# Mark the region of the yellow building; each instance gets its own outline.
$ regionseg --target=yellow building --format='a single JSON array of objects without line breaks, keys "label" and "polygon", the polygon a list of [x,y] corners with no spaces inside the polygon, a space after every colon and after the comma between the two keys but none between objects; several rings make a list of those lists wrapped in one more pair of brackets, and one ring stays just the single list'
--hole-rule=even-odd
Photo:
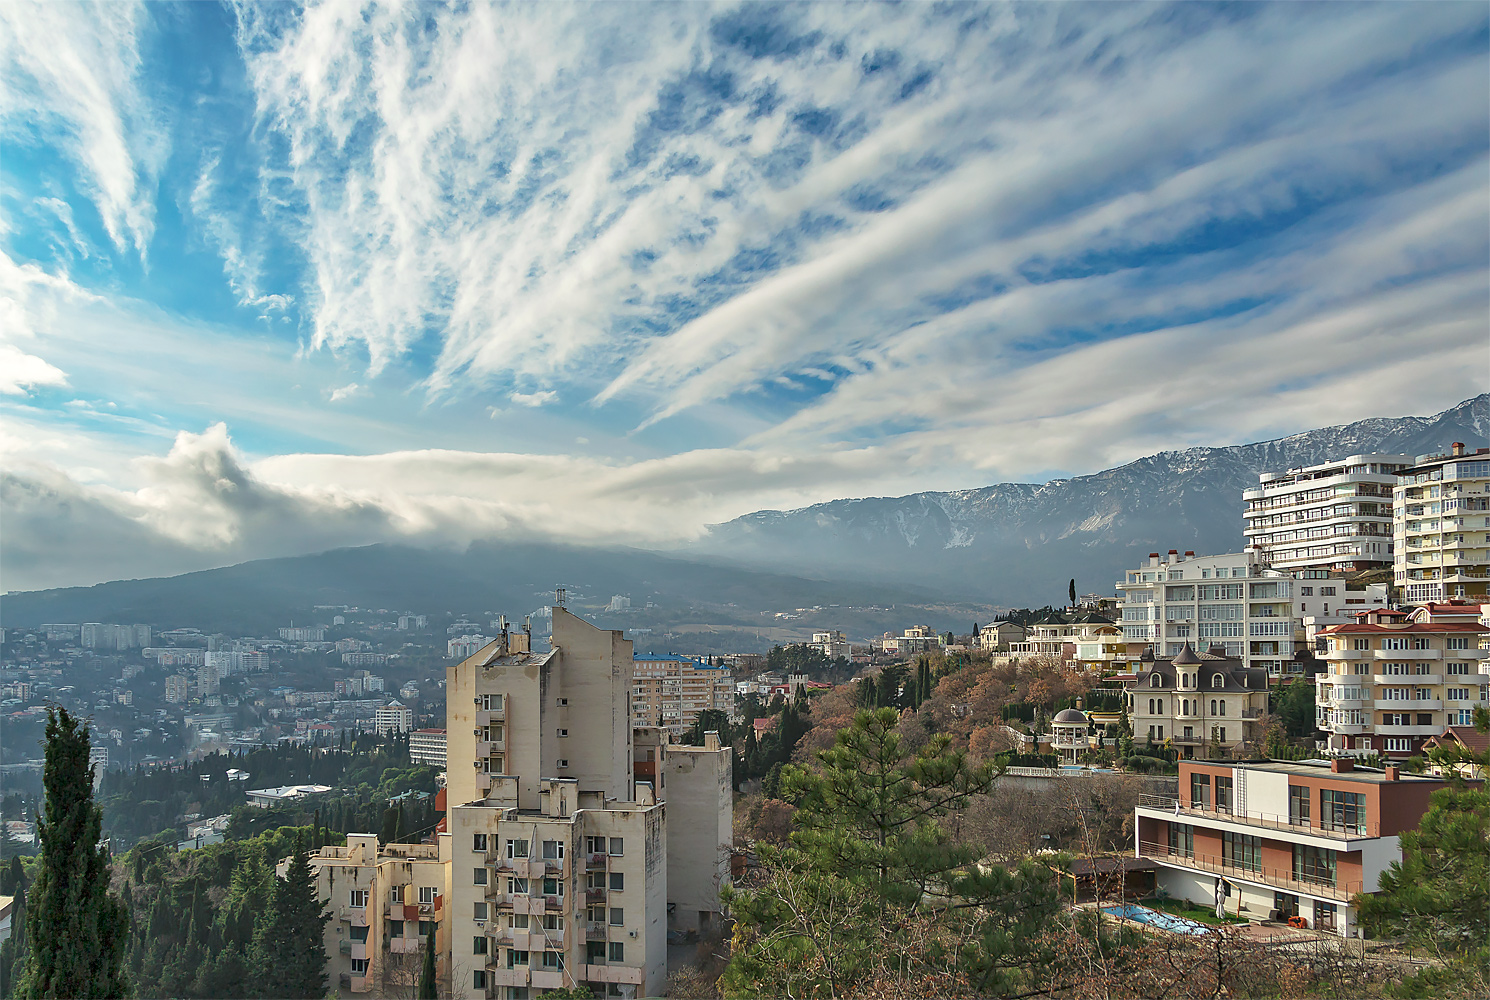
[{"label": "yellow building", "polygon": [[1393,509],[1394,581],[1408,603],[1429,603],[1461,597],[1481,604],[1490,599],[1490,469],[1490,448],[1467,454],[1463,443],[1454,443],[1450,455],[1418,460],[1418,464],[1398,470]]},{"label": "yellow building", "polygon": [[675,733],[682,733],[696,722],[700,713],[706,710],[718,710],[729,716],[734,714],[735,691],[732,670],[728,665],[715,666],[697,658],[667,654],[644,653],[636,655],[633,666],[632,723],[635,727],[661,726]]}]

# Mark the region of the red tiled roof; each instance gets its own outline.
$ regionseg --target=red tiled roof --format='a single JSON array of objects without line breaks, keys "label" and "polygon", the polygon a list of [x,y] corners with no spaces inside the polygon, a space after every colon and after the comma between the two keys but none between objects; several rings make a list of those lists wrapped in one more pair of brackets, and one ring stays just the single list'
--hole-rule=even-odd
[{"label": "red tiled roof", "polygon": [[1429,738],[1424,745],[1443,745],[1453,742],[1459,743],[1466,749],[1474,753],[1483,753],[1490,748],[1490,733],[1481,732],[1473,726],[1449,726],[1442,735]]},{"label": "red tiled roof", "polygon": [[1319,630],[1318,635],[1352,633],[1375,633],[1398,634],[1421,633],[1466,632],[1480,633],[1490,631],[1487,627],[1475,623],[1442,622],[1438,623],[1412,623],[1404,625],[1393,625],[1362,623],[1342,624]]}]

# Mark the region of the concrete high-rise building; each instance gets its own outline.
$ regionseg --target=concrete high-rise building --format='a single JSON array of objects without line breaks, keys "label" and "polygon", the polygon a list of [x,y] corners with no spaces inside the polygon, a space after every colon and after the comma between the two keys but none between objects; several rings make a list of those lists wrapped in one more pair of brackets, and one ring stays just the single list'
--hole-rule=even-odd
[{"label": "concrete high-rise building", "polygon": [[[1296,629],[1302,642],[1301,624],[1294,615],[1297,584],[1291,574],[1269,568],[1254,551],[1212,556],[1170,550],[1166,558],[1151,552],[1147,564],[1129,572],[1115,585],[1123,598],[1120,608],[1123,636],[1131,651],[1134,643],[1151,643],[1156,659],[1167,660],[1179,654],[1188,642],[1201,652],[1208,651],[1241,660],[1244,667],[1263,667],[1274,678],[1303,668],[1293,657]],[[1130,657],[1130,667],[1138,669],[1136,658]]]},{"label": "concrete high-rise building", "polygon": [[1355,623],[1333,626],[1318,633],[1330,646],[1322,655],[1329,670],[1316,678],[1316,724],[1328,737],[1319,748],[1334,756],[1380,754],[1404,759],[1420,752],[1426,739],[1442,734],[1447,726],[1471,724],[1475,707],[1490,707],[1490,674],[1483,673],[1490,652],[1479,648],[1480,638],[1490,630],[1478,621],[1480,609],[1478,604],[1425,605],[1409,614],[1385,608],[1362,612]]},{"label": "concrete high-rise building", "polygon": [[1396,470],[1413,465],[1413,456],[1371,453],[1348,456],[1342,460],[1262,474],[1258,488],[1243,491],[1246,541],[1275,569],[1287,571],[1315,571],[1320,575],[1390,568],[1392,564],[1392,493],[1397,481]]},{"label": "concrete high-rise building", "polygon": [[123,625],[92,623],[85,623],[80,628],[80,643],[84,648],[115,650],[150,647],[152,630],[148,624]]},{"label": "concrete high-rise building", "polygon": [[164,696],[167,703],[181,703],[191,698],[193,683],[192,678],[182,674],[171,674],[165,680],[165,687]]},{"label": "concrete high-rise building", "polygon": [[[451,993],[464,998],[518,998],[545,989],[586,986],[600,995],[629,997],[662,995],[666,978],[666,933],[671,922],[717,920],[719,887],[728,873],[729,823],[730,749],[716,746],[679,749],[661,729],[633,732],[631,704],[633,648],[621,632],[598,629],[560,607],[553,609],[552,649],[534,652],[528,633],[505,633],[447,671],[448,812],[453,854]],[[668,824],[668,803],[675,803],[680,823]]]},{"label": "concrete high-rise building", "polygon": [[1480,603],[1490,602],[1490,471],[1490,448],[1467,454],[1463,443],[1453,444],[1450,455],[1420,457],[1413,465],[1397,470],[1394,506],[1394,582],[1408,603],[1426,603],[1461,598]]},{"label": "concrete high-rise building", "polygon": [[412,761],[442,768],[447,767],[447,730],[430,728],[415,730],[409,734],[409,753]]},{"label": "concrete high-rise building", "polygon": [[[428,932],[436,930],[436,978],[449,976],[451,910],[449,906],[450,835],[441,833],[434,844],[380,844],[375,834],[348,834],[346,846],[323,846],[308,859],[316,880],[319,899],[332,918],[324,925],[323,942],[328,961],[330,986],[344,994],[372,993],[381,996],[412,996],[419,982]],[[283,878],[290,864],[288,858],[277,865],[277,874]]]},{"label": "concrete high-rise building", "polygon": [[851,656],[851,645],[842,631],[836,630],[814,631],[810,645],[819,650],[830,659],[842,658],[847,659]]},{"label": "concrete high-rise building", "polygon": [[659,726],[680,734],[696,722],[700,713],[706,710],[723,711],[727,716],[734,714],[735,692],[731,668],[725,665],[714,666],[701,659],[670,654],[643,653],[636,656],[633,672],[632,703],[632,724],[637,727]]},{"label": "concrete high-rise building", "polygon": [[376,709],[374,719],[375,732],[380,736],[396,733],[408,733],[413,727],[413,711],[396,700],[389,704]]},{"label": "concrete high-rise building", "polygon": [[203,697],[220,692],[220,676],[218,667],[210,665],[203,665],[196,670],[196,691],[199,696]]}]

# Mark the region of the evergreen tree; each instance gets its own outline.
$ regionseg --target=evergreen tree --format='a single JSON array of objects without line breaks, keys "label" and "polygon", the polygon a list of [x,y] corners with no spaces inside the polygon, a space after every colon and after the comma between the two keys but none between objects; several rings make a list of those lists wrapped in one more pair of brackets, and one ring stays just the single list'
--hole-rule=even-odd
[{"label": "evergreen tree", "polygon": [[438,987],[435,962],[436,942],[435,922],[431,921],[425,944],[423,962],[418,989],[418,1000],[438,1000]]},{"label": "evergreen tree", "polygon": [[1117,742],[1117,752],[1119,757],[1127,757],[1132,756],[1134,752],[1133,731],[1130,717],[1126,705],[1126,699],[1124,699],[1121,709],[1121,713],[1118,725]]},{"label": "evergreen tree", "polygon": [[878,695],[876,683],[873,677],[865,677],[859,682],[858,697],[859,708],[872,709],[878,707]]},{"label": "evergreen tree", "polygon": [[12,857],[10,864],[0,876],[0,894],[13,896],[11,934],[4,942],[0,942],[0,997],[10,997],[16,994],[15,986],[23,970],[27,937],[26,920],[26,885],[23,867],[18,857]]},{"label": "evergreen tree", "polygon": [[86,722],[60,708],[48,710],[44,774],[46,800],[40,828],[41,862],[28,898],[27,963],[18,992],[24,997],[119,997],[129,993],[124,957],[129,923],[122,903],[108,894],[109,862],[107,847],[101,847],[102,816],[92,797],[92,769],[89,763],[90,742]]},{"label": "evergreen tree", "polygon": [[1068,588],[1068,593],[1070,605],[1073,609],[1077,606],[1077,596],[1074,578],[1069,581]]},{"label": "evergreen tree", "polygon": [[322,911],[315,880],[305,851],[296,851],[284,878],[275,878],[269,912],[256,928],[248,963],[255,976],[255,994],[262,997],[314,1000],[325,995],[327,958],[324,948],[323,929],[330,916]]}]

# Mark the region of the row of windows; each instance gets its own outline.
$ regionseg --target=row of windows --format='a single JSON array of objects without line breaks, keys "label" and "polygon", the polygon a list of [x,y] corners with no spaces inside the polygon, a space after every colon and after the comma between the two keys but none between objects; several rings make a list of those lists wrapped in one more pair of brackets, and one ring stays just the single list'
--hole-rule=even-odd
[{"label": "row of windows", "polygon": [[[1367,651],[1376,648],[1383,650],[1429,650],[1434,648],[1432,637],[1428,635],[1414,636],[1385,636],[1381,638],[1379,647],[1373,647],[1371,637],[1353,637],[1351,649],[1361,651]],[[1445,648],[1451,650],[1466,650],[1470,648],[1469,636],[1448,636],[1445,640]]]},{"label": "row of windows", "polygon": [[[624,857],[624,837],[586,836],[586,854]],[[506,839],[506,857],[511,860],[528,859],[531,846],[531,841],[519,839]],[[564,841],[546,840],[541,843],[541,856],[543,860],[563,860],[565,847]],[[476,832],[473,836],[473,851],[484,854],[488,849],[488,834]]]}]

